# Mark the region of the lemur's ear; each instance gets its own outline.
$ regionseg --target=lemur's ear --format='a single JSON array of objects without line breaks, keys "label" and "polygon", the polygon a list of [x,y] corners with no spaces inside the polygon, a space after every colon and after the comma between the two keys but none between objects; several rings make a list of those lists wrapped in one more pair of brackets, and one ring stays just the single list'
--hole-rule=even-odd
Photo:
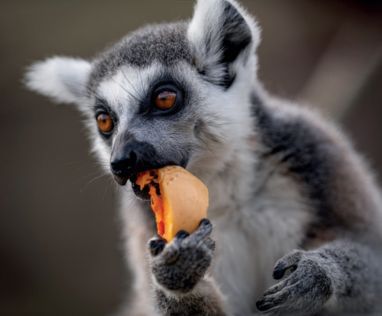
[{"label": "lemur's ear", "polygon": [[80,103],[86,92],[86,85],[91,69],[91,64],[87,61],[80,59],[61,57],[55,57],[35,63],[30,66],[25,76],[25,82],[28,88],[49,97],[53,98],[56,102],[65,103]]},{"label": "lemur's ear", "polygon": [[231,85],[235,77],[235,71],[234,66],[235,62],[241,62],[245,64],[250,56],[255,54],[255,50],[259,42],[260,35],[260,31],[253,18],[234,0],[198,0],[195,7],[195,12],[188,29],[188,38],[191,44],[195,59],[195,63],[200,73],[204,75],[209,81],[227,88]]}]

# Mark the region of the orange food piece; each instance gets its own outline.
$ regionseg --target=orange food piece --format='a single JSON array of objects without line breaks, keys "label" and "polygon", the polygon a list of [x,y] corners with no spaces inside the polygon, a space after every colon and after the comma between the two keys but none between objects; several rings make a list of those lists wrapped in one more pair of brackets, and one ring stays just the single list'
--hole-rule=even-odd
[{"label": "orange food piece", "polygon": [[149,186],[149,193],[151,201],[151,207],[154,213],[156,221],[158,235],[170,242],[179,230],[184,230],[190,233],[196,230],[201,220],[207,217],[208,201],[208,188],[196,177],[183,168],[176,166],[168,166],[163,168],[140,173],[137,178],[136,183],[142,191],[147,186]]}]

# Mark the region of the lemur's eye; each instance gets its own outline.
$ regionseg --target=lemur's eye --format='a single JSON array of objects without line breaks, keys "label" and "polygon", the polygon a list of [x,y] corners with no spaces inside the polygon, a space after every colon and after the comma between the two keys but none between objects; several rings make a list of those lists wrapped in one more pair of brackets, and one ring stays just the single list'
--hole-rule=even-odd
[{"label": "lemur's eye", "polygon": [[[149,104],[149,108],[144,108],[142,113],[147,113],[154,116],[166,116],[175,114],[182,109],[184,104],[185,94],[183,90],[174,82],[160,82],[153,87],[151,94],[147,96],[150,97]],[[145,103],[147,107],[148,103]]]},{"label": "lemur's eye", "polygon": [[105,113],[101,113],[97,115],[96,119],[99,130],[103,133],[106,134],[110,133],[114,128],[114,123],[112,118],[109,114]]},{"label": "lemur's eye", "polygon": [[156,107],[161,110],[168,110],[174,107],[176,103],[176,100],[177,96],[176,92],[168,90],[163,90],[158,92],[155,96],[155,101],[154,99],[155,105]]}]

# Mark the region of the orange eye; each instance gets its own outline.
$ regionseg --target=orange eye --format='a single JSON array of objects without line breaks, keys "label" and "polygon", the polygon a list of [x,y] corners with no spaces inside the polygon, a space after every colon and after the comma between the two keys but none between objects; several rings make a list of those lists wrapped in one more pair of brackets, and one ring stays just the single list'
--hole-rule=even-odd
[{"label": "orange eye", "polygon": [[113,120],[110,115],[105,113],[102,113],[98,115],[96,119],[99,130],[103,133],[109,133],[113,130],[114,126]]},{"label": "orange eye", "polygon": [[175,105],[176,101],[177,95],[175,92],[166,90],[157,94],[157,95],[155,98],[155,105],[158,109],[162,110],[166,110],[170,109]]}]

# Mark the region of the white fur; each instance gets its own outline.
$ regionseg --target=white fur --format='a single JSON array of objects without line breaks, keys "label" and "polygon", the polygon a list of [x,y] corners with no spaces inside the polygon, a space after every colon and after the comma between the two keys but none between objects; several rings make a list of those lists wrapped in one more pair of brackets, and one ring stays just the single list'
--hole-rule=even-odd
[{"label": "white fur", "polygon": [[[137,110],[137,99],[146,93],[153,78],[160,73],[162,67],[154,62],[153,64],[144,68],[124,65],[119,68],[111,77],[108,77],[100,83],[97,91],[97,95],[107,101],[109,105],[125,118],[125,122],[121,124],[126,124],[131,115],[130,113]],[[122,125],[122,129],[126,127],[126,125]]]},{"label": "white fur", "polygon": [[[189,26],[187,35],[189,40],[193,45],[196,66],[200,69],[207,67],[209,71],[209,77],[214,81],[218,82],[224,73],[224,67],[218,64],[221,56],[221,31],[224,22],[223,7],[222,3],[226,0],[199,0],[196,4],[193,18]],[[260,41],[260,30],[253,17],[251,17],[236,1],[232,0],[228,2],[231,2],[244,18],[250,29],[252,34],[252,42],[246,50],[241,56],[254,56],[254,53]],[[208,37],[213,39],[210,46],[205,45]]]},{"label": "white fur", "polygon": [[[224,192],[240,193],[239,202],[243,203],[249,199],[250,194],[254,179],[254,170],[250,171],[255,164],[255,160],[251,140],[255,135],[251,132],[255,123],[251,115],[249,95],[251,90],[256,81],[255,68],[255,59],[250,59],[248,68],[250,75],[243,69],[237,73],[236,80],[229,90],[223,93],[220,88],[213,86],[209,86],[203,89],[199,89],[200,92],[205,91],[206,95],[204,96],[206,104],[200,108],[202,115],[205,119],[211,118],[210,125],[212,131],[224,140],[224,145],[207,152],[203,151],[200,156],[196,153],[189,163],[189,169],[200,176],[210,187],[215,187],[211,194],[211,199],[214,203],[209,207],[217,212],[224,206],[226,206],[230,198],[229,194],[224,194]],[[228,183],[216,181],[216,179],[228,163],[238,166],[238,170],[232,172],[239,173],[246,172],[248,175],[245,180],[241,179],[232,183]],[[238,179],[238,174],[233,174],[233,179]]]},{"label": "white fur", "polygon": [[[239,71],[234,84],[225,94],[218,90],[209,89],[208,104],[204,110],[207,117],[219,108],[219,129],[225,140],[225,146],[214,152],[209,156],[205,154],[200,160],[192,161],[189,169],[205,181],[209,189],[211,200],[209,215],[215,226],[215,237],[217,241],[218,251],[214,268],[214,275],[229,303],[238,315],[247,315],[253,308],[254,299],[272,283],[272,268],[276,260],[289,251],[297,247],[304,234],[304,229],[311,219],[307,211],[307,206],[295,184],[285,177],[268,177],[274,170],[274,165],[263,166],[261,172],[255,173],[256,157],[253,151],[261,145],[256,142],[257,136],[253,130],[255,123],[250,113],[251,105],[248,95],[257,84],[255,73],[255,62],[253,58],[252,67]],[[256,187],[257,194],[253,197],[253,192]]]},{"label": "white fur", "polygon": [[86,85],[91,68],[91,64],[85,60],[81,59],[62,57],[55,57],[33,64],[28,70],[25,78],[26,84],[30,89],[52,98],[57,102],[64,103],[79,103],[82,101],[86,91]]},{"label": "white fur", "polygon": [[[223,21],[222,18],[223,12],[223,8],[220,4],[221,0],[204,0],[202,1],[198,1],[195,8],[195,13],[188,30],[188,38],[195,48],[197,66],[202,68],[206,65],[218,65],[221,53],[220,51],[219,32],[221,30]],[[210,76],[219,80],[223,74],[223,67],[214,67]],[[217,39],[207,51],[207,46],[205,45],[206,39],[208,35]]]}]

